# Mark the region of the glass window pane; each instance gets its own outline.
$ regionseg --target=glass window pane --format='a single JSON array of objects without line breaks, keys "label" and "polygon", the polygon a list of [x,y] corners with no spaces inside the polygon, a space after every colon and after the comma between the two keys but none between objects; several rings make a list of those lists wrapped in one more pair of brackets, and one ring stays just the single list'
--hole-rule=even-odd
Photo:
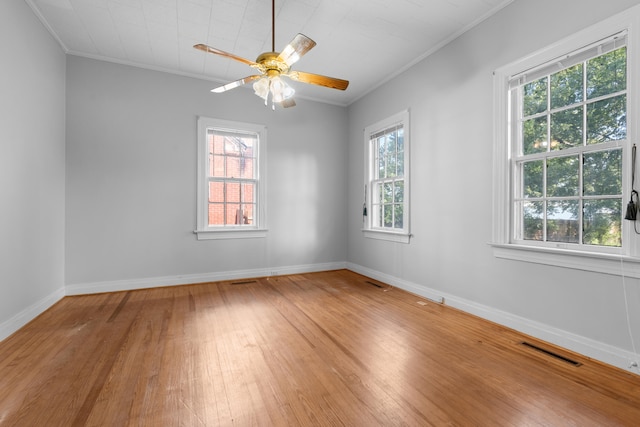
[{"label": "glass window pane", "polygon": [[385,171],[385,156],[378,158],[378,162],[377,179],[382,179],[386,178]]},{"label": "glass window pane", "polygon": [[398,204],[394,205],[394,227],[398,229],[402,229],[403,227],[403,205],[401,204]]},{"label": "glass window pane", "polygon": [[531,202],[527,201],[528,202],[520,202],[522,219],[523,219],[523,234],[522,238],[525,240],[536,240],[540,241],[543,240],[544,214],[544,202],[540,201]]},{"label": "glass window pane", "polygon": [[255,184],[253,183],[243,183],[242,186],[242,198],[241,202],[244,203],[254,203],[255,201],[254,197],[255,193]]},{"label": "glass window pane", "polygon": [[404,201],[404,182],[402,181],[396,181],[394,187],[394,203],[403,203]]},{"label": "glass window pane", "polygon": [[543,170],[544,162],[541,160],[523,163],[523,197],[527,198],[534,197],[542,197],[543,193]]},{"label": "glass window pane", "polygon": [[393,201],[393,183],[384,183],[383,188],[383,203],[392,203]]},{"label": "glass window pane", "polygon": [[578,209],[579,203],[575,200],[565,200],[563,201],[549,201],[547,208],[547,241],[555,242],[578,243],[579,239],[579,224]]},{"label": "glass window pane", "polygon": [[238,178],[241,176],[240,169],[241,159],[237,157],[227,156],[226,159],[226,172],[225,176],[229,178]]},{"label": "glass window pane", "polygon": [[209,182],[209,202],[213,202],[220,203],[224,202],[224,183],[220,182]]},{"label": "glass window pane", "polygon": [[547,197],[556,197],[577,196],[579,192],[579,156],[565,156],[567,157],[552,158],[547,160]]},{"label": "glass window pane", "polygon": [[581,146],[583,142],[583,106],[554,113],[551,116],[551,150],[559,150]]},{"label": "glass window pane", "polygon": [[387,156],[386,163],[386,177],[387,177],[391,178],[396,176],[397,157],[395,152],[392,152],[391,154]]},{"label": "glass window pane", "polygon": [[385,138],[386,137],[382,136],[376,139],[376,145],[379,159],[380,158],[384,158],[385,154]]},{"label": "glass window pane", "polygon": [[551,85],[550,89],[551,97],[551,109],[567,106],[583,101],[583,64],[578,64],[574,66],[551,75]]},{"label": "glass window pane", "polygon": [[214,155],[210,164],[210,176],[215,177],[225,177],[225,167],[224,169],[225,161],[225,157],[222,155]]},{"label": "glass window pane", "polygon": [[225,184],[226,192],[226,200],[229,204],[229,202],[234,203],[239,203],[240,201],[240,183],[236,182],[228,182]]},{"label": "glass window pane", "polygon": [[226,204],[226,213],[225,218],[226,224],[232,224],[230,225],[238,224],[242,224],[242,214],[240,208],[240,204]]},{"label": "glass window pane", "polygon": [[523,154],[529,154],[543,152],[547,151],[547,121],[546,116],[528,120],[523,122]]},{"label": "glass window pane", "polygon": [[224,137],[224,146],[225,154],[233,156],[240,156],[240,151],[241,139],[236,137]]},{"label": "glass window pane", "polygon": [[602,96],[625,90],[627,85],[627,70],[626,66],[627,54],[626,47],[621,48],[592,59],[587,62],[587,98],[591,99]]},{"label": "glass window pane", "polygon": [[394,155],[396,151],[396,132],[394,131],[389,133],[385,135],[386,145],[386,154],[389,155]]},{"label": "glass window pane", "polygon": [[584,203],[583,214],[584,227],[583,236],[583,243],[590,245],[610,246],[621,247],[621,221],[622,198],[619,199],[586,200]]},{"label": "glass window pane", "polygon": [[240,176],[243,178],[249,179],[253,179],[254,177],[254,161],[256,161],[252,158],[244,158],[240,159]]},{"label": "glass window pane", "polygon": [[399,152],[403,152],[404,150],[404,130],[402,127],[397,130],[397,151]]},{"label": "glass window pane", "polygon": [[619,96],[598,101],[587,106],[587,144],[594,144],[610,141],[626,139],[627,135],[626,118],[626,95]]},{"label": "glass window pane", "polygon": [[609,150],[584,154],[583,169],[583,193],[588,196],[595,195],[618,195],[622,194],[622,149]]},{"label": "glass window pane", "polygon": [[243,205],[244,209],[244,216],[245,224],[253,224],[254,220],[255,204],[245,204]]},{"label": "glass window pane", "polygon": [[208,225],[212,226],[213,225],[224,225],[224,204],[220,204],[216,203],[217,204],[209,204],[208,215]]},{"label": "glass window pane", "polygon": [[543,112],[547,109],[547,78],[545,77],[535,81],[524,85],[523,88],[523,116],[525,117]]},{"label": "glass window pane", "polygon": [[214,135],[213,131],[211,131],[212,145],[213,145],[212,149],[212,153],[221,155],[224,154],[224,137],[222,137],[218,135]]},{"label": "glass window pane", "polygon": [[257,140],[257,138],[248,137],[244,137],[241,141],[241,147],[240,145],[241,155],[244,157],[254,157],[254,148],[256,144]]},{"label": "glass window pane", "polygon": [[384,227],[389,227],[389,228],[393,226],[393,205],[384,205],[383,209],[384,215]]}]

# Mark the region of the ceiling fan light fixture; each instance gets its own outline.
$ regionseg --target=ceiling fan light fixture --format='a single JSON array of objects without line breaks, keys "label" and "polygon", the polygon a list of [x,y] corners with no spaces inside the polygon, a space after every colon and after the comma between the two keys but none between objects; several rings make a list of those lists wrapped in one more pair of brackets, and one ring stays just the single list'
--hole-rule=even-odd
[{"label": "ceiling fan light fixture", "polygon": [[295,90],[286,83],[279,77],[278,76],[270,78],[270,86],[272,97],[273,102],[278,103],[290,98],[295,94]]},{"label": "ceiling fan light fixture", "polygon": [[273,76],[271,77],[263,77],[257,80],[253,85],[254,93],[265,101],[265,105],[267,105],[269,96],[270,95],[273,104],[282,102],[292,98],[296,91],[278,76]]},{"label": "ceiling fan light fixture", "polygon": [[266,104],[267,100],[269,93],[270,86],[269,79],[265,77],[259,79],[253,84],[253,88],[255,92],[255,94],[265,100]]}]

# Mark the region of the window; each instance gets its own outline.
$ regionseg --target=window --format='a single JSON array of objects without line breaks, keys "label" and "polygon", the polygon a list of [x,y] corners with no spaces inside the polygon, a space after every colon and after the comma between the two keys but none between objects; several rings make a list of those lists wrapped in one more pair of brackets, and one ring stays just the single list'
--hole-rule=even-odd
[{"label": "window", "polygon": [[[628,81],[635,63],[627,30],[626,18],[622,14],[495,72],[495,94],[494,199],[493,242],[496,256],[513,259],[619,274],[621,259],[638,263],[637,239],[633,233],[633,222],[624,220],[626,200],[631,191],[631,167],[630,156],[635,122],[629,119],[634,106],[632,92],[636,82]],[[640,275],[640,263],[635,273],[629,270],[625,272]]]},{"label": "window", "polygon": [[365,237],[369,237],[408,243],[409,237],[409,118],[409,111],[404,111],[365,129],[366,162],[365,173],[365,205],[363,211]]},{"label": "window", "polygon": [[512,204],[514,228],[513,241],[523,243],[570,244],[578,249],[604,251],[608,248],[621,248],[623,203],[622,190],[622,167],[623,147],[627,145],[627,51],[623,37],[616,37],[606,43],[597,45],[591,53],[595,55],[568,67],[556,63],[540,77],[512,79],[510,94],[514,117],[512,124],[514,195]]},{"label": "window", "polygon": [[264,126],[236,122],[232,122],[200,117],[198,121],[198,204],[197,219],[198,227],[196,231],[199,240],[223,238],[264,237],[264,179],[261,175],[264,171],[261,160],[260,149],[265,144],[266,132]]}]

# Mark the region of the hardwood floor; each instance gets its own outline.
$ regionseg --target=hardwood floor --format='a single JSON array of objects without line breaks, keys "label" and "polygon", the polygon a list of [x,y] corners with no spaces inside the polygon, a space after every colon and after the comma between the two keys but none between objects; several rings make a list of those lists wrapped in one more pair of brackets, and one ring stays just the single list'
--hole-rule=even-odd
[{"label": "hardwood floor", "polygon": [[[67,297],[0,344],[0,426],[192,426],[305,425],[386,426],[404,425],[559,426],[637,426],[640,422],[640,377],[596,362],[447,307],[437,304],[344,270],[339,271],[248,280],[240,284],[224,282],[84,296]],[[524,344],[523,340],[582,364],[577,366]]]}]

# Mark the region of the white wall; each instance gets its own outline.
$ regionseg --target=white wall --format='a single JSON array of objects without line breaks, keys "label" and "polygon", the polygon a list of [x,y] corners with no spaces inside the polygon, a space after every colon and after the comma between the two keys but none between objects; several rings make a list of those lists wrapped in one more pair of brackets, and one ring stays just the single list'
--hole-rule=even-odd
[{"label": "white wall", "polygon": [[64,295],[65,112],[65,56],[59,46],[42,26],[26,3],[21,0],[0,1],[0,50],[2,57],[0,68],[0,292],[0,341]]},{"label": "white wall", "polygon": [[[272,111],[250,89],[240,88],[225,94],[211,94],[215,83],[78,57],[69,56],[67,64],[67,187],[66,280],[69,292],[74,293],[252,276],[265,274],[342,267],[346,258],[346,146],[347,124],[346,108],[300,100],[297,107]],[[267,203],[268,237],[260,239],[197,241],[193,231],[196,225],[196,121],[198,115],[267,125]]]},{"label": "white wall", "polygon": [[[434,54],[351,106],[349,128],[349,220],[348,261],[351,268],[389,281],[425,296],[446,296],[449,303],[626,368],[632,349],[625,311],[622,277],[499,259],[494,257],[490,246],[492,219],[492,71],[640,2],[628,0],[603,1],[597,0],[518,0]],[[363,128],[407,107],[411,110],[412,190],[411,198],[412,231],[415,237],[408,245],[365,239],[360,231],[363,181]],[[640,290],[638,280],[626,279],[635,343],[640,346]]]}]

